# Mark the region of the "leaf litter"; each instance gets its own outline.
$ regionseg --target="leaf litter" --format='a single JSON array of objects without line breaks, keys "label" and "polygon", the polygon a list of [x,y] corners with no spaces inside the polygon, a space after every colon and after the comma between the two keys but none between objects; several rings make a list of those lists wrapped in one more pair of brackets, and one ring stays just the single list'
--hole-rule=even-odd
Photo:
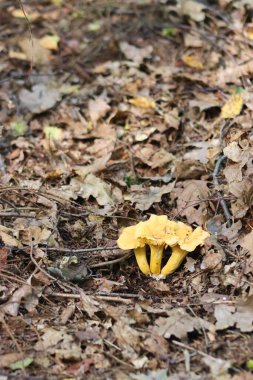
[{"label": "leaf litter", "polygon": [[[252,213],[252,72],[252,1],[173,1],[112,2],[98,1],[80,3],[51,0],[18,8],[10,4],[3,10],[0,48],[7,53],[0,58],[1,89],[0,196],[0,369],[0,376],[51,378],[129,379],[252,379],[249,364],[252,359],[253,336],[252,301],[253,290]],[[115,245],[121,228],[146,220],[151,213],[164,216],[206,229],[212,234],[203,247],[189,254],[184,264],[173,274],[159,282],[140,274],[131,251],[126,254]],[[32,40],[27,19],[31,23]]]}]

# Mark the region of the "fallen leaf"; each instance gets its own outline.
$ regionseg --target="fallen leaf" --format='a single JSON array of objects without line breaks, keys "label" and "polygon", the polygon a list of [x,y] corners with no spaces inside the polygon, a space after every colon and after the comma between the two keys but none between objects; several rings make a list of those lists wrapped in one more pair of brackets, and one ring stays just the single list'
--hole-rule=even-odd
[{"label": "fallen leaf", "polygon": [[47,35],[39,39],[39,44],[44,48],[48,50],[57,50],[58,48],[58,44],[60,40],[59,36],[55,35]]},{"label": "fallen leaf", "polygon": [[205,14],[203,11],[205,8],[204,4],[202,4],[196,1],[192,0],[180,0],[179,4],[179,8],[181,11],[182,15],[184,15],[188,16],[193,20],[199,22],[203,21],[205,18]]},{"label": "fallen leaf", "polygon": [[7,247],[1,247],[0,250],[0,268],[4,268],[7,264],[7,260],[8,252],[9,251]]},{"label": "fallen leaf", "polygon": [[129,103],[135,106],[136,107],[144,109],[154,109],[156,108],[156,104],[154,100],[151,98],[146,97],[142,96],[138,96],[129,100]]},{"label": "fallen leaf", "polygon": [[250,254],[253,259],[253,243],[252,245],[253,239],[253,229],[252,231],[241,238],[240,238],[239,242],[240,246],[250,253]]},{"label": "fallen leaf", "polygon": [[243,103],[243,101],[242,94],[232,94],[228,99],[224,105],[221,110],[221,118],[224,119],[228,119],[233,118],[239,115],[242,109]]},{"label": "fallen leaf", "polygon": [[[18,352],[12,352],[14,353],[2,354],[0,357],[0,368],[4,368],[8,367],[12,364],[18,361],[23,359],[25,357],[25,353],[23,351],[22,353]],[[0,321],[1,323],[1,318]],[[7,380],[7,378],[5,379]]]},{"label": "fallen leaf", "polygon": [[51,140],[57,141],[61,141],[63,138],[63,133],[62,129],[57,127],[51,126],[45,126],[43,129],[43,131],[45,135],[46,139]]},{"label": "fallen leaf", "polygon": [[14,232],[14,231],[4,226],[1,226],[0,224],[0,237],[6,246],[13,247],[21,247],[21,245],[20,241],[13,236]]},{"label": "fallen leaf", "polygon": [[253,297],[251,296],[243,303],[237,306],[232,306],[224,304],[220,304],[215,306],[215,312],[214,314],[217,321],[215,326],[217,330],[223,330],[234,326],[238,328],[242,332],[251,332],[253,329]]},{"label": "fallen leaf", "polygon": [[26,19],[26,16],[29,21],[36,21],[40,16],[39,12],[35,11],[27,11],[27,9],[25,14],[24,11],[22,9],[18,8],[19,9],[14,9],[11,13],[13,17],[17,18]]},{"label": "fallen leaf", "polygon": [[55,105],[61,98],[61,93],[59,88],[51,87],[48,83],[48,85],[40,83],[42,84],[37,84],[33,86],[31,91],[26,89],[22,89],[19,94],[20,101],[23,108],[27,108],[31,113],[35,114],[39,114],[55,106]]},{"label": "fallen leaf", "polygon": [[143,63],[142,62],[145,58],[149,58],[153,50],[153,47],[151,46],[150,45],[143,48],[139,48],[133,45],[131,45],[126,42],[122,42],[119,44],[121,52],[125,55],[128,60],[132,60],[137,64]]},{"label": "fallen leaf", "polygon": [[83,290],[79,288],[80,298],[83,310],[87,313],[90,318],[93,318],[95,313],[99,311],[100,310],[99,306],[99,302],[97,301],[92,297],[87,295]]},{"label": "fallen leaf", "polygon": [[173,309],[168,312],[168,317],[160,317],[156,320],[153,328],[152,329],[153,332],[167,339],[169,339],[172,335],[180,339],[186,338],[188,333],[195,330],[199,331],[209,328],[210,324],[202,319],[191,316],[182,308],[176,308],[178,309]]},{"label": "fallen leaf", "polygon": [[33,291],[31,286],[27,284],[23,284],[21,287],[14,292],[8,302],[3,305],[2,306],[1,311],[8,314],[12,316],[17,316],[21,301],[31,295]]},{"label": "fallen leaf", "polygon": [[203,64],[197,56],[183,55],[182,58],[183,63],[192,68],[199,70],[203,70],[204,67]]},{"label": "fallen leaf", "polygon": [[41,46],[39,42],[39,39],[33,38],[32,40],[29,38],[24,38],[26,39],[21,39],[18,43],[18,44],[22,50],[25,55],[25,58],[29,61],[33,62],[35,64],[40,64],[38,65],[48,64],[51,59],[51,55],[50,51]]},{"label": "fallen leaf", "polygon": [[94,100],[89,100],[88,106],[89,112],[90,117],[93,124],[96,124],[98,120],[105,116],[106,114],[110,109],[111,108],[106,101],[106,100],[101,97],[99,97]]},{"label": "fallen leaf", "polygon": [[218,378],[223,375],[226,374],[231,367],[232,365],[229,361],[220,359],[221,358],[214,358],[210,356],[205,356],[207,357],[203,357],[202,360],[210,369],[211,374],[216,378]]},{"label": "fallen leaf", "polygon": [[167,374],[167,369],[163,369],[161,370],[153,371],[149,371],[145,374],[129,374],[130,378],[136,380],[168,380],[169,378]]},{"label": "fallen leaf", "polygon": [[173,188],[174,188],[175,182],[173,182],[168,185],[166,185],[158,187],[151,187],[143,189],[142,187],[137,187],[136,185],[136,190],[134,193],[134,189],[132,189],[130,197],[131,202],[134,203],[136,208],[143,211],[149,209],[154,203],[162,201],[161,200],[163,195],[170,193]]},{"label": "fallen leaf", "polygon": [[206,181],[197,180],[188,181],[182,182],[177,183],[177,187],[173,189],[172,194],[172,198],[177,198],[177,208],[175,211],[177,215],[184,216],[186,217],[189,224],[196,223],[201,226],[205,222],[207,215],[207,199],[209,199],[209,190],[208,185]]},{"label": "fallen leaf", "polygon": [[85,199],[89,199],[90,196],[94,197],[97,201],[99,205],[103,206],[110,205],[112,206],[114,203],[114,197],[112,193],[111,186],[101,179],[92,174],[88,174],[84,180],[77,177],[72,179],[69,186],[70,190],[74,191],[76,197],[79,196]]},{"label": "fallen leaf", "polygon": [[19,369],[26,368],[33,362],[33,358],[29,357],[27,357],[23,359],[16,362],[10,364],[9,367],[10,368],[13,370],[17,370]]}]

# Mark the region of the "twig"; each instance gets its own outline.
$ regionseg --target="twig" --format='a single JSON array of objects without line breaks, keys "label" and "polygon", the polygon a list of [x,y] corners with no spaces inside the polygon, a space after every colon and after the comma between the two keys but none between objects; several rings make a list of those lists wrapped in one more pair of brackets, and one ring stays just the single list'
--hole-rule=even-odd
[{"label": "twig", "polygon": [[131,256],[132,256],[132,252],[129,252],[129,253],[122,256],[116,259],[105,262],[100,263],[96,264],[94,264],[87,267],[91,268],[98,268],[110,265],[113,265],[114,264],[125,260]]},{"label": "twig", "polygon": [[[110,295],[106,296],[93,295],[94,297],[95,298],[99,300],[104,300],[109,301],[122,303],[126,304],[130,304],[131,302],[132,301],[128,299],[124,299],[120,297],[115,297]],[[53,293],[47,295],[49,296],[65,298],[70,298],[79,299],[81,298],[80,294],[64,293],[53,292]]]},{"label": "twig", "polygon": [[172,340],[172,343],[180,347],[181,348],[189,350],[199,354],[199,355],[217,360],[218,359],[210,355],[205,353],[202,351],[196,349],[188,345],[175,340]]},{"label": "twig", "polygon": [[36,218],[36,215],[26,214],[11,212],[0,212],[0,217],[16,217],[31,218]]},{"label": "twig", "polygon": [[135,370],[135,367],[129,364],[118,358],[112,354],[110,353],[105,351],[104,354],[115,360],[117,362],[131,369],[131,370]]},{"label": "twig", "polygon": [[[217,189],[217,193],[220,198],[221,198],[220,203],[221,206],[223,210],[228,226],[229,227],[231,227],[233,218],[229,211],[226,203],[224,197],[223,199],[222,193],[218,190]],[[214,184],[216,187],[219,186],[219,182],[218,175],[220,171],[222,164],[226,159],[226,156],[222,155],[218,158],[213,173],[213,180]]]},{"label": "twig", "polygon": [[48,251],[49,252],[61,252],[77,254],[92,252],[103,251],[103,250],[107,251],[120,249],[117,247],[119,246],[115,246],[113,247],[100,247],[92,248],[78,249],[74,249],[53,247],[45,248],[41,247],[39,248],[44,249]]}]

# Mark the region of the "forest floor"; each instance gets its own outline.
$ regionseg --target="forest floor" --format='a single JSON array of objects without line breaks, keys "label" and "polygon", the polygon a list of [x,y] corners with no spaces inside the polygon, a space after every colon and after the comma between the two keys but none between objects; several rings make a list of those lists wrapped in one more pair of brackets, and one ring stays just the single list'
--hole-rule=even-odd
[{"label": "forest floor", "polygon": [[[185,380],[192,379],[251,380],[253,367],[253,133],[253,9],[251,0],[222,0],[209,2],[150,0],[105,1],[49,0],[16,2],[3,0],[0,5],[0,134],[0,379],[41,379]],[[188,254],[185,261],[174,273],[159,281],[139,271],[133,252],[118,249],[117,240],[122,228],[147,220],[151,214],[165,215],[171,220],[183,222],[195,228],[199,226],[211,234],[203,246]]]}]

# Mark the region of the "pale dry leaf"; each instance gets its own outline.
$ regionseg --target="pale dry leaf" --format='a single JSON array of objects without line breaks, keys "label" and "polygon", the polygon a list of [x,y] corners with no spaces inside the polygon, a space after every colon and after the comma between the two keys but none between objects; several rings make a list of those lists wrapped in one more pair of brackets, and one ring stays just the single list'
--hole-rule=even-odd
[{"label": "pale dry leaf", "polygon": [[239,243],[241,247],[248,251],[252,258],[253,258],[253,229],[251,232],[245,235],[241,238],[240,237]]},{"label": "pale dry leaf", "polygon": [[212,375],[216,377],[214,378],[219,378],[220,376],[225,374],[231,367],[232,364],[229,361],[220,359],[221,358],[216,358],[209,356],[205,356],[207,357],[203,357],[202,360],[209,368]]},{"label": "pale dry leaf", "polygon": [[200,331],[203,329],[208,329],[210,325],[209,323],[200,318],[197,318],[190,315],[182,308],[173,309],[168,312],[168,317],[160,317],[155,321],[155,325],[152,329],[153,332],[164,337],[164,338],[169,339],[172,335],[180,339],[186,338],[188,333],[195,330]]},{"label": "pale dry leaf", "polygon": [[250,152],[247,150],[245,150],[241,149],[236,141],[233,141],[223,149],[223,152],[225,156],[234,162],[239,163],[243,166],[247,163],[249,156]]},{"label": "pale dry leaf", "polygon": [[139,48],[133,45],[131,45],[126,42],[122,42],[119,44],[121,52],[123,53],[128,60],[131,60],[137,64],[140,64],[145,58],[149,58],[150,57],[153,50],[153,47],[149,45],[143,48]]},{"label": "pale dry leaf", "polygon": [[25,299],[31,295],[33,291],[32,287],[28,284],[23,284],[21,287],[14,292],[8,302],[2,306],[1,311],[8,314],[12,316],[17,316],[21,301]]},{"label": "pale dry leaf", "polygon": [[129,320],[126,318],[122,318],[116,322],[113,326],[112,329],[116,338],[117,342],[117,345],[121,348],[126,349],[127,345],[128,346],[139,351],[140,349],[140,336],[141,334],[134,329],[129,325]]},{"label": "pale dry leaf", "polygon": [[112,193],[111,186],[104,181],[92,174],[88,174],[84,180],[80,178],[73,178],[70,183],[69,188],[70,190],[74,191],[76,197],[79,196],[85,199],[89,199],[90,196],[93,196],[97,201],[99,205],[104,206],[108,205],[113,206],[114,204],[114,198]]},{"label": "pale dry leaf", "polygon": [[163,195],[170,193],[173,188],[174,188],[175,182],[173,182],[168,185],[166,185],[159,187],[150,187],[145,189],[141,188],[136,189],[135,193],[132,188],[130,198],[131,202],[134,203],[136,208],[143,211],[149,209],[153,204],[161,201]]},{"label": "pale dry leaf", "polygon": [[35,114],[39,114],[53,107],[61,98],[61,93],[60,89],[52,86],[40,83],[42,84],[37,84],[33,86],[31,91],[24,89],[20,90],[19,96],[22,107],[28,109],[31,113]]},{"label": "pale dry leaf", "polygon": [[203,11],[205,8],[204,4],[202,4],[198,2],[195,0],[180,0],[179,3],[179,8],[181,11],[182,15],[184,15],[188,16],[193,20],[199,22],[203,21],[205,18],[205,14]]},{"label": "pale dry leaf", "polygon": [[236,326],[242,332],[249,332],[253,331],[253,296],[250,296],[246,301],[241,303],[237,306],[224,305],[220,304],[215,306],[215,317],[217,321],[215,326],[217,330],[221,330],[226,329],[230,327]]},{"label": "pale dry leaf", "polygon": [[58,49],[58,44],[60,40],[59,36],[57,35],[46,35],[39,39],[39,44],[44,48],[48,50],[53,50],[53,51]]},{"label": "pale dry leaf", "polygon": [[88,106],[90,118],[93,124],[95,125],[99,119],[100,119],[106,115],[106,114],[110,109],[111,108],[103,97],[98,97],[94,100],[89,100]]},{"label": "pale dry leaf", "polygon": [[20,241],[14,237],[2,230],[1,225],[0,228],[0,236],[3,242],[6,246],[13,247],[21,247],[22,245]]},{"label": "pale dry leaf", "polygon": [[186,65],[197,70],[203,70],[204,68],[204,66],[199,57],[190,55],[183,55],[182,58],[182,62]]},{"label": "pale dry leaf", "polygon": [[186,217],[189,224],[196,223],[200,226],[204,224],[206,218],[207,206],[207,199],[209,199],[209,190],[208,185],[206,181],[196,180],[182,182],[177,184],[178,187],[175,188],[172,193],[172,197],[177,199],[177,209],[176,211],[178,215]]},{"label": "pale dry leaf", "polygon": [[[12,363],[16,363],[16,362],[21,360],[25,358],[26,353],[24,352],[11,352],[13,353],[3,354],[0,357],[0,368],[5,368],[9,367]],[[4,376],[3,375],[3,380],[7,380],[8,378]],[[1,323],[1,318],[0,321]],[[0,378],[1,379],[2,375]]]},{"label": "pale dry leaf", "polygon": [[37,351],[45,351],[49,349],[54,349],[57,344],[62,341],[65,333],[63,330],[60,330],[60,331],[50,327],[45,329],[44,328],[44,332],[39,341],[35,344],[34,349]]},{"label": "pale dry leaf", "polygon": [[240,114],[243,105],[243,101],[242,94],[232,94],[228,99],[222,108],[221,113],[221,118],[224,119],[228,119],[233,118]]},{"label": "pale dry leaf", "polygon": [[87,313],[90,318],[93,318],[94,314],[100,310],[99,306],[99,302],[97,301],[92,297],[87,295],[83,290],[79,288],[80,298],[83,310]]},{"label": "pale dry leaf", "polygon": [[32,42],[30,38],[25,38],[19,41],[18,43],[20,47],[25,55],[25,56],[28,61],[32,61],[35,64],[48,64],[51,59],[51,55],[50,51],[40,45],[39,39],[37,39],[33,37]]},{"label": "pale dry leaf", "polygon": [[138,380],[185,380],[180,377],[172,379],[169,375],[169,378],[167,374],[167,369],[160,369],[162,370],[150,371],[149,371],[145,374],[129,374],[131,379]]},{"label": "pale dry leaf", "polygon": [[137,97],[130,99],[129,102],[131,104],[138,108],[145,109],[155,109],[156,105],[155,101],[151,98],[144,96],[137,96]]}]

